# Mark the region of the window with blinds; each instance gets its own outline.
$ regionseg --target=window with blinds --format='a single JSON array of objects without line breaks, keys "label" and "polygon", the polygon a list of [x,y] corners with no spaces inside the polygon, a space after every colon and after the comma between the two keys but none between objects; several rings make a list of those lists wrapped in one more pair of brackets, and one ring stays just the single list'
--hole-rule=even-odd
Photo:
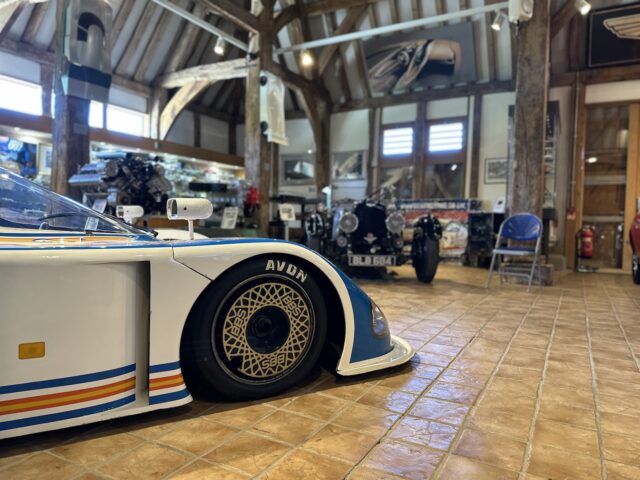
[{"label": "window with blinds", "polygon": [[465,137],[464,124],[461,122],[455,122],[451,123],[433,125],[429,128],[428,151],[432,153],[440,153],[457,152],[463,149],[465,144]]},{"label": "window with blinds", "polygon": [[383,137],[383,156],[391,156],[410,155],[413,153],[414,135],[414,131],[413,127],[402,127],[398,128],[389,128],[384,130]]}]

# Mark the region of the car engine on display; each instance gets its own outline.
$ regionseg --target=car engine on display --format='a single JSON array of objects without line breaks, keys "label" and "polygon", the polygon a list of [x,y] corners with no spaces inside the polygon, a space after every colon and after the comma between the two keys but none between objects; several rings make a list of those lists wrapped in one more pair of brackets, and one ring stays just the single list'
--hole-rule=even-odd
[{"label": "car engine on display", "polygon": [[172,189],[172,185],[164,174],[164,167],[145,154],[134,154],[130,152],[104,152],[96,154],[100,162],[86,164],[81,167],[79,172],[69,179],[69,185],[80,188],[83,194],[83,203],[91,207],[98,201],[106,199],[106,204],[103,211],[114,214],[117,205],[137,205],[142,207],[147,214],[154,213],[164,213],[169,193]]},{"label": "car engine on display", "polygon": [[[405,239],[405,230],[406,224],[404,216],[396,210],[392,192],[384,190],[363,201],[354,203],[352,208],[339,207],[312,214],[305,221],[305,243],[348,270],[360,268],[383,268],[401,265],[411,261],[419,281],[426,283],[433,281],[439,261],[439,241],[442,236],[442,229],[438,220],[430,215],[425,215],[418,218],[412,223],[413,233],[409,239]],[[383,199],[392,196],[388,202]]]},{"label": "car engine on display", "polygon": [[[322,352],[337,352],[335,372],[346,377],[405,364],[415,354],[409,343],[391,334],[384,314],[356,284],[319,254],[305,247],[272,239],[233,238],[167,241],[54,193],[0,167],[0,346],[0,439],[105,420],[189,403],[195,386],[238,400],[252,400],[280,393],[301,381],[318,362]],[[212,213],[211,203],[205,199],[169,199],[167,211],[169,219],[193,222]],[[137,211],[121,209],[121,216],[135,216]]]},{"label": "car engine on display", "polygon": [[633,252],[632,257],[632,273],[633,279],[636,284],[640,284],[640,210],[635,217],[629,233],[631,247]]}]

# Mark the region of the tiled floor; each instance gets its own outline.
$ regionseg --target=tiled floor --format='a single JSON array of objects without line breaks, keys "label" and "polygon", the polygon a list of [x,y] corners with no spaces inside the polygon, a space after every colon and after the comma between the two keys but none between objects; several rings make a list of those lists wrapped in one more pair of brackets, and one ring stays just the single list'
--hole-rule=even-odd
[{"label": "tiled floor", "polygon": [[558,277],[556,286],[528,295],[522,286],[496,287],[487,293],[481,286],[487,272],[444,265],[431,286],[416,283],[410,269],[399,269],[395,282],[363,282],[364,287],[392,319],[392,330],[409,340],[419,352],[411,364],[400,370],[342,381],[325,372],[318,372],[305,386],[280,398],[252,404],[196,403],[186,407],[102,424],[0,442],[0,479],[120,478],[241,479],[257,476],[266,479],[475,479],[640,479],[640,289],[626,276],[570,274]]}]

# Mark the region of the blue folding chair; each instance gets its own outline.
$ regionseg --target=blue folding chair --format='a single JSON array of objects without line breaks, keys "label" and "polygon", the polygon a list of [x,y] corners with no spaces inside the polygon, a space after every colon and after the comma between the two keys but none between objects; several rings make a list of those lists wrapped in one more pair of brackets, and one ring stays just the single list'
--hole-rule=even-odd
[{"label": "blue folding chair", "polygon": [[[501,224],[492,257],[486,288],[489,288],[496,261],[498,262],[498,274],[502,285],[502,276],[510,276],[528,278],[528,291],[530,291],[536,267],[539,261],[543,228],[541,220],[533,214],[521,213],[509,217]],[[508,256],[521,258],[532,256],[533,260],[530,268],[525,264],[516,265],[512,264],[505,268],[502,264],[502,258]],[[509,246],[509,240],[520,242],[535,242],[535,248],[523,246]],[[542,289],[542,275],[539,273],[540,286]],[[502,243],[507,240],[506,244]]]}]

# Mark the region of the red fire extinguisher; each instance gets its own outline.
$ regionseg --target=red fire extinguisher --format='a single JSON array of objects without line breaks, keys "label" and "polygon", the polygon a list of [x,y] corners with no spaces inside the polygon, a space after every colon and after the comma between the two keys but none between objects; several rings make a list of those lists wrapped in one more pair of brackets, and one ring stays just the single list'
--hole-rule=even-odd
[{"label": "red fire extinguisher", "polygon": [[589,226],[583,226],[580,231],[579,236],[579,255],[583,258],[593,258],[593,240],[594,234],[593,229]]}]

